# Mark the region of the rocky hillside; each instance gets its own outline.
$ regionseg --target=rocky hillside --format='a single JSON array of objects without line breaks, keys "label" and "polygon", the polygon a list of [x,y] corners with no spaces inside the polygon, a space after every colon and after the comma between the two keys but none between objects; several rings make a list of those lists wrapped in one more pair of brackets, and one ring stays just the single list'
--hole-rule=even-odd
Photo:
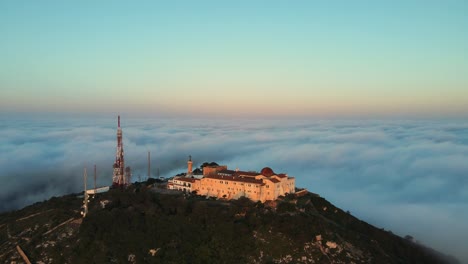
[{"label": "rocky hillside", "polygon": [[343,211],[317,195],[309,193],[299,197],[292,195],[268,204],[254,203],[246,199],[231,201],[213,200],[209,198],[173,192],[162,191],[152,184],[136,184],[125,191],[112,190],[91,199],[89,215],[82,220],[79,210],[83,199],[74,194],[35,204],[18,211],[0,214],[0,263],[23,263],[27,257],[32,263],[426,263],[458,263],[456,259],[441,254],[384,230],[376,228]]}]

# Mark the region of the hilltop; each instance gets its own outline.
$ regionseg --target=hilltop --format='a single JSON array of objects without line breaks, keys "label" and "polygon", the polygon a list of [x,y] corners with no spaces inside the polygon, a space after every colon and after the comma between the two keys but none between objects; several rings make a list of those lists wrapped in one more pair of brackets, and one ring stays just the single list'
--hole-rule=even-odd
[{"label": "hilltop", "polygon": [[99,194],[90,201],[90,209],[87,217],[82,219],[79,212],[82,200],[77,194],[51,198],[47,201],[34,204],[17,211],[0,214],[0,262],[7,263],[23,261],[16,247],[18,245],[33,263],[317,263],[459,263],[455,259],[418,244],[411,237],[403,238],[368,224],[343,211],[316,194],[306,192],[303,196],[288,195],[276,201],[267,203],[256,203],[244,198],[228,201],[164,190],[155,187],[155,180],[145,183],[137,183],[125,190],[113,189],[106,193]]}]

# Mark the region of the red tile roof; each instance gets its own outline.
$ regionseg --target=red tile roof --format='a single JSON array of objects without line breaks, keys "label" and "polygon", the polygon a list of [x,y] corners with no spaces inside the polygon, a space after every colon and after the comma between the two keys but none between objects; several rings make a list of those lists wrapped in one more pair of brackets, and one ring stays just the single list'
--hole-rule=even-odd
[{"label": "red tile roof", "polygon": [[251,172],[243,171],[225,170],[220,170],[222,171],[218,171],[217,174],[225,174],[237,176],[257,176],[261,174],[257,172],[255,172],[249,171]]},{"label": "red tile roof", "polygon": [[274,183],[278,183],[281,181],[275,178],[267,178]]},{"label": "red tile roof", "polygon": [[261,174],[257,172],[250,172],[242,171],[238,171],[234,174],[237,176],[257,176]]},{"label": "red tile roof", "polygon": [[249,178],[234,176],[227,176],[219,175],[213,174],[215,175],[210,175],[203,177],[206,178],[215,179],[232,181],[239,182],[251,183],[258,184],[262,184],[263,182],[263,181],[259,179],[259,180],[253,178]]},{"label": "red tile roof", "polygon": [[232,175],[236,173],[236,171],[232,170],[226,170],[228,169],[224,170],[218,171],[218,174],[227,174]]},{"label": "red tile roof", "polygon": [[196,181],[197,180],[199,179],[191,178],[179,177],[181,178],[174,178],[174,180],[184,181],[186,182],[190,182],[192,183]]}]

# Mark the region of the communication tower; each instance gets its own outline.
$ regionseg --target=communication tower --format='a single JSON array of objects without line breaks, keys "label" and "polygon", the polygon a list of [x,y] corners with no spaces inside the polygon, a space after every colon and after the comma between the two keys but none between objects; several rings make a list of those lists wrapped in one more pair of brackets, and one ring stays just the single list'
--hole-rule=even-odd
[{"label": "communication tower", "polygon": [[128,179],[127,181],[128,175],[125,175],[124,164],[124,154],[122,136],[122,130],[120,126],[120,114],[118,117],[117,139],[117,146],[116,157],[115,162],[113,166],[114,169],[113,174],[113,181],[112,185],[115,187],[123,187],[129,184],[129,183]]}]

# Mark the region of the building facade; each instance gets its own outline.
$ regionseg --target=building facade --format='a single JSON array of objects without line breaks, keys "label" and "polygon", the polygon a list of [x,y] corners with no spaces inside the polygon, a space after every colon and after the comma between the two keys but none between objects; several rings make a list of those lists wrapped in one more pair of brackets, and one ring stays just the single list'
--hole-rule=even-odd
[{"label": "building facade", "polygon": [[274,173],[272,169],[267,167],[263,168],[260,172],[249,172],[237,170],[228,170],[226,166],[207,166],[203,168],[203,177],[198,179],[190,177],[190,173],[184,176],[177,176],[168,182],[168,188],[178,190],[193,192],[195,191],[198,195],[203,195],[211,197],[230,199],[237,199],[241,197],[245,197],[255,201],[259,201],[264,202],[268,200],[275,200],[280,196],[295,192],[295,178],[282,173],[278,174]]},{"label": "building facade", "polygon": [[190,192],[195,191],[195,189],[192,189],[194,184],[199,179],[182,176],[177,176],[170,180],[168,182],[168,189],[179,190],[179,191]]}]

